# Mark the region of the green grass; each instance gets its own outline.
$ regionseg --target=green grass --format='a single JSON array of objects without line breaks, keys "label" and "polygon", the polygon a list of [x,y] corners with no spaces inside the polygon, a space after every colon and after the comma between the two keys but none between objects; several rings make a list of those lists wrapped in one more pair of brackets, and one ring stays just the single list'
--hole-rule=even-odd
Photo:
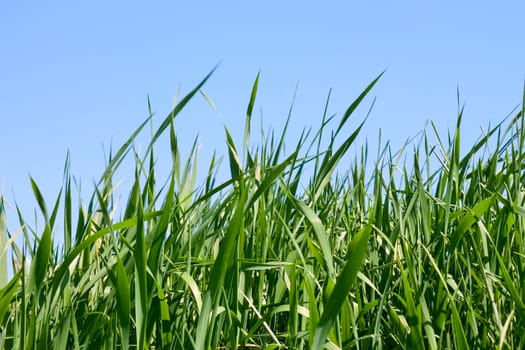
[{"label": "green grass", "polygon": [[[208,174],[197,176],[197,147],[192,148],[186,161],[181,158],[174,120],[212,74],[182,99],[154,132],[144,154],[136,154],[133,141],[151,121],[149,117],[111,158],[86,205],[77,203],[67,160],[62,190],[52,202],[43,198],[36,181],[30,182],[45,225],[37,232],[19,215],[20,230],[13,234],[5,228],[5,202],[0,198],[0,348],[15,349],[335,349],[404,349],[525,348],[525,237],[524,108],[482,136],[470,149],[462,149],[460,127],[463,111],[459,111],[456,130],[444,140],[433,127],[425,132],[413,150],[394,151],[381,145],[371,166],[366,144],[346,168],[339,162],[349,157],[363,124],[347,133],[356,110],[379,79],[375,79],[349,107],[338,122],[324,113],[317,131],[305,130],[287,155],[284,147],[289,119],[281,134],[261,132],[261,143],[251,145],[251,120],[259,79],[257,75],[248,103],[243,144],[239,147],[225,127],[230,178],[219,184],[216,175],[220,162],[213,156]],[[135,160],[135,177],[121,215],[116,207],[114,175],[128,156]],[[169,175],[156,173],[156,141],[163,135],[170,139],[172,167]],[[14,275],[7,279],[7,250],[12,250]]]}]

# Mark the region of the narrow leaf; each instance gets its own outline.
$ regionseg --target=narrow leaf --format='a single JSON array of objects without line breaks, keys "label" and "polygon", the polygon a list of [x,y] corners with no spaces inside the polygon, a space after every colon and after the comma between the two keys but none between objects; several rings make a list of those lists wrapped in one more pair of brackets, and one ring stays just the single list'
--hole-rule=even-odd
[{"label": "narrow leaf", "polygon": [[368,242],[371,232],[371,226],[367,225],[360,230],[355,236],[350,243],[345,265],[338,277],[334,288],[326,304],[314,334],[313,340],[312,349],[317,350],[322,348],[326,340],[329,331],[335,321],[343,303],[346,299],[351,288],[355,282],[357,275],[361,268],[367,251]]}]

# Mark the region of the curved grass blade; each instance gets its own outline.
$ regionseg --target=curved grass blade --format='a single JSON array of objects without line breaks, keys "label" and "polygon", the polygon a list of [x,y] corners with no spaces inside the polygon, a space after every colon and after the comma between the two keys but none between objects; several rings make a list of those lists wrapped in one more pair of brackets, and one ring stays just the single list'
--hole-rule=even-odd
[{"label": "curved grass blade", "polygon": [[48,220],[48,213],[46,204],[42,194],[38,186],[32,177],[30,177],[30,181],[31,185],[34,195],[46,221]]},{"label": "curved grass blade", "polygon": [[130,326],[131,306],[130,285],[127,273],[118,252],[116,252],[116,272],[109,268],[108,264],[106,263],[108,270],[108,274],[115,288],[116,296],[117,314],[119,322],[120,331],[122,346],[125,350],[129,347]]},{"label": "curved grass blade", "polygon": [[52,246],[51,231],[49,225],[46,224],[43,234],[38,243],[38,245],[35,258],[32,260],[31,265],[29,280],[29,286],[30,290],[38,292],[35,294],[39,295],[40,287],[45,278],[48,265],[52,250]]},{"label": "curved grass blade", "polygon": [[135,228],[136,229],[135,244],[133,255],[134,256],[136,276],[135,279],[135,307],[136,327],[138,346],[138,350],[143,349],[147,346],[145,336],[146,338],[147,306],[147,271],[146,250],[144,232],[144,216],[141,196],[139,195],[140,191],[140,187],[137,178],[134,186],[137,188],[136,194],[137,194],[133,200],[136,209],[137,221]]},{"label": "curved grass blade", "polygon": [[166,128],[170,125],[172,121],[181,111],[193,97],[203,87],[206,82],[216,70],[218,66],[215,66],[197,86],[192,90],[178,103],[177,103],[173,109],[163,121],[157,130],[153,135],[147,148],[144,154],[148,154],[151,150],[157,139],[159,138]]},{"label": "curved grass blade", "polygon": [[325,157],[322,162],[318,171],[318,175],[315,179],[315,183],[314,187],[316,190],[313,198],[316,200],[321,194],[330,180],[331,175],[335,170],[337,165],[343,156],[348,150],[355,140],[360,132],[366,120],[364,120],[357,128],[343,143],[332,156],[330,152],[326,153]]},{"label": "curved grass blade", "polygon": [[368,94],[385,72],[384,70],[383,72],[378,75],[361,93],[352,103],[347,109],[341,120],[339,125],[335,132],[334,136],[338,134],[343,126],[344,126],[349,118],[360,104],[362,101]]},{"label": "curved grass blade", "polygon": [[320,246],[322,255],[325,262],[325,267],[330,277],[334,280],[336,275],[335,272],[333,260],[333,253],[328,239],[328,235],[324,228],[323,224],[321,220],[315,212],[302,201],[289,194],[288,196],[293,204],[307,219],[310,223],[315,233]]},{"label": "curved grass blade", "polygon": [[236,179],[242,172],[242,167],[241,162],[232,137],[227,128],[225,126],[225,131],[227,139],[228,151],[230,167],[230,170],[232,179]]},{"label": "curved grass blade", "polygon": [[163,257],[163,250],[164,240],[171,216],[174,199],[174,177],[172,176],[164,204],[161,211],[161,215],[157,224],[154,229],[148,255],[148,267],[153,273],[157,273]]},{"label": "curved grass blade", "polygon": [[7,255],[8,241],[7,236],[8,236],[6,220],[5,216],[4,199],[0,195],[0,288],[3,288],[7,283],[7,274],[8,270],[7,261]]},{"label": "curved grass blade", "polygon": [[245,124],[244,139],[244,158],[246,161],[246,156],[248,152],[250,133],[252,114],[257,93],[258,86],[259,82],[260,72],[258,72],[251,91],[250,100],[247,108]]},{"label": "curved grass blade", "polygon": [[475,205],[472,209],[468,211],[458,225],[457,228],[451,238],[451,242],[450,251],[453,252],[456,248],[466,232],[471,228],[473,224],[477,222],[486,212],[490,207],[495,197],[494,195],[481,201]]},{"label": "curved grass blade", "polygon": [[256,191],[249,198],[247,206],[246,204],[246,209],[249,209],[261,195],[267,191],[277,178],[282,175],[287,166],[293,162],[297,155],[297,152],[295,152],[280,164],[271,169],[261,182]]},{"label": "curved grass blade", "polygon": [[19,280],[22,274],[22,270],[21,268],[11,279],[0,291],[0,322],[3,324],[4,317],[11,305],[12,300],[14,296],[18,289]]},{"label": "curved grass blade", "polygon": [[246,193],[241,187],[236,208],[228,228],[226,235],[221,242],[220,247],[215,262],[214,262],[208,283],[208,287],[205,293],[202,310],[198,320],[195,338],[195,350],[207,350],[209,346],[209,340],[210,328],[212,320],[212,311],[217,305],[223,285],[227,271],[233,262],[232,257],[235,249],[234,248],[238,237],[244,225],[244,209]]},{"label": "curved grass blade", "polygon": [[361,268],[367,251],[368,242],[372,229],[369,224],[360,230],[350,242],[345,266],[339,275],[333,290],[326,304],[313,337],[312,349],[317,350],[321,350],[327,338],[330,329],[336,320],[342,305],[346,299],[351,288],[355,282],[357,275]]}]

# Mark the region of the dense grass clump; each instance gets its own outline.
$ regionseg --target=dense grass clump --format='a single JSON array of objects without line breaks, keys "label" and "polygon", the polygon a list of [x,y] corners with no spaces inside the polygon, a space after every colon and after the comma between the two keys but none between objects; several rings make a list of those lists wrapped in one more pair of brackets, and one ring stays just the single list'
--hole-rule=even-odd
[{"label": "dense grass clump", "polygon": [[[231,178],[217,185],[217,161],[213,158],[202,186],[197,184],[195,147],[186,161],[181,160],[173,120],[192,97],[199,92],[209,75],[175,107],[156,129],[144,154],[137,154],[132,143],[151,118],[145,121],[109,161],[87,205],[75,204],[71,177],[66,166],[63,188],[50,210],[35,181],[30,182],[45,221],[43,230],[35,232],[20,215],[21,247],[5,226],[4,201],[0,201],[0,268],[7,271],[7,250],[12,251],[13,276],[0,279],[0,348],[15,349],[279,349],[358,349],[525,348],[525,194],[523,110],[484,134],[469,150],[461,150],[460,135],[461,110],[454,133],[444,142],[438,133],[433,145],[425,133],[413,152],[392,153],[388,145],[381,148],[373,166],[368,166],[366,145],[347,169],[339,164],[359,135],[362,124],[348,135],[342,129],[379,78],[375,79],[349,107],[338,123],[325,114],[316,133],[304,132],[290,154],[283,152],[286,132],[265,134],[259,146],[250,146],[250,122],[258,85],[256,78],[247,110],[244,144],[239,149],[225,128]],[[135,179],[122,214],[116,214],[113,176],[126,157],[135,158]],[[155,143],[163,133],[170,137],[172,172],[158,184],[155,168]],[[57,245],[55,235],[61,235],[62,244]]]}]

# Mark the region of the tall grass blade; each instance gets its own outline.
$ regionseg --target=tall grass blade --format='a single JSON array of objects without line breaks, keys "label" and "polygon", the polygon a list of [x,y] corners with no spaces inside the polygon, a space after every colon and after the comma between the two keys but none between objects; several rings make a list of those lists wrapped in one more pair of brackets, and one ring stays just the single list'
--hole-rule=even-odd
[{"label": "tall grass blade", "polygon": [[20,281],[22,275],[22,271],[20,269],[11,279],[9,282],[0,289],[0,321],[3,325],[5,315],[10,308],[13,298],[18,290],[18,285]]},{"label": "tall grass blade", "polygon": [[49,219],[47,208],[45,201],[41,192],[38,186],[32,177],[30,177],[30,181],[31,185],[36,201],[39,206],[46,221]]},{"label": "tall grass blade", "polygon": [[367,250],[368,241],[371,233],[371,226],[367,225],[360,230],[351,241],[349,246],[345,265],[338,277],[334,288],[326,304],[313,337],[312,349],[322,349],[330,329],[336,320],[342,305],[347,298],[349,292],[353,285],[362,266]]},{"label": "tall grass blade", "polygon": [[130,329],[131,307],[131,299],[130,284],[127,272],[117,251],[116,253],[116,271],[112,271],[108,265],[108,272],[114,286],[116,295],[116,303],[118,320],[119,320],[120,335],[123,348],[128,348],[129,346]]},{"label": "tall grass blade", "polygon": [[[147,278],[146,250],[144,232],[144,216],[141,197],[138,195],[139,191],[136,191],[137,195],[133,198],[129,198],[133,202],[132,206],[136,208],[136,214],[137,220],[135,228],[135,245],[133,254],[135,263],[135,272],[136,276],[135,281],[135,306],[136,330],[139,350],[147,347],[146,340],[146,325],[148,309],[147,306],[147,296],[148,292],[147,287]],[[137,177],[134,187],[138,189],[140,188]]]},{"label": "tall grass blade", "polygon": [[328,235],[319,216],[309,207],[302,201],[290,195],[289,197],[294,206],[303,214],[311,225],[313,229],[320,246],[323,260],[324,260],[324,264],[329,276],[335,280],[335,270],[333,260],[333,252],[329,242]]},{"label": "tall grass blade", "polygon": [[7,246],[8,238],[7,227],[5,215],[4,199],[0,194],[0,289],[4,287],[8,283],[7,276],[7,270],[8,264],[7,266],[8,244]]},{"label": "tall grass blade", "polygon": [[456,248],[466,232],[471,228],[473,224],[481,218],[490,207],[494,199],[494,196],[490,196],[492,197],[487,198],[476,204],[476,206],[467,212],[463,218],[459,223],[456,230],[451,238],[451,246],[450,251],[453,252]]},{"label": "tall grass blade", "polygon": [[246,115],[244,135],[244,159],[246,162],[246,159],[250,137],[251,122],[253,110],[257,93],[258,86],[259,82],[260,72],[258,72],[251,91],[249,103],[247,108]]},{"label": "tall grass blade", "polygon": [[42,235],[38,243],[35,256],[31,263],[31,266],[29,278],[29,286],[30,290],[38,296],[40,291],[41,286],[47,274],[47,270],[52,250],[52,246],[51,231],[50,226],[46,224]]},{"label": "tall grass blade", "polygon": [[335,132],[335,135],[337,135],[346,123],[350,117],[375,85],[377,83],[384,73],[384,71],[378,75],[361,93],[351,104],[347,109],[344,114]]},{"label": "tall grass blade", "polygon": [[225,279],[226,273],[229,268],[233,263],[232,259],[236,243],[240,233],[244,226],[244,209],[246,193],[242,190],[242,182],[239,191],[235,211],[227,230],[226,236],[222,239],[218,253],[212,269],[204,297],[202,311],[198,320],[195,338],[195,350],[205,350],[209,348],[209,328],[213,327],[211,323],[213,322],[212,312],[215,314],[214,310],[218,305],[221,290]]},{"label": "tall grass blade", "polygon": [[164,119],[161,124],[151,138],[151,140],[145,152],[146,155],[150,152],[158,138],[162,135],[166,128],[171,124],[173,119],[177,116],[193,97],[201,89],[217,68],[217,66],[212,69],[200,83],[193,89],[179,102],[175,106],[171,112]]},{"label": "tall grass blade", "polygon": [[225,131],[227,140],[228,152],[229,157],[230,171],[232,179],[235,179],[239,177],[239,176],[242,172],[242,167],[240,159],[237,151],[232,137],[227,128],[225,126]]}]

